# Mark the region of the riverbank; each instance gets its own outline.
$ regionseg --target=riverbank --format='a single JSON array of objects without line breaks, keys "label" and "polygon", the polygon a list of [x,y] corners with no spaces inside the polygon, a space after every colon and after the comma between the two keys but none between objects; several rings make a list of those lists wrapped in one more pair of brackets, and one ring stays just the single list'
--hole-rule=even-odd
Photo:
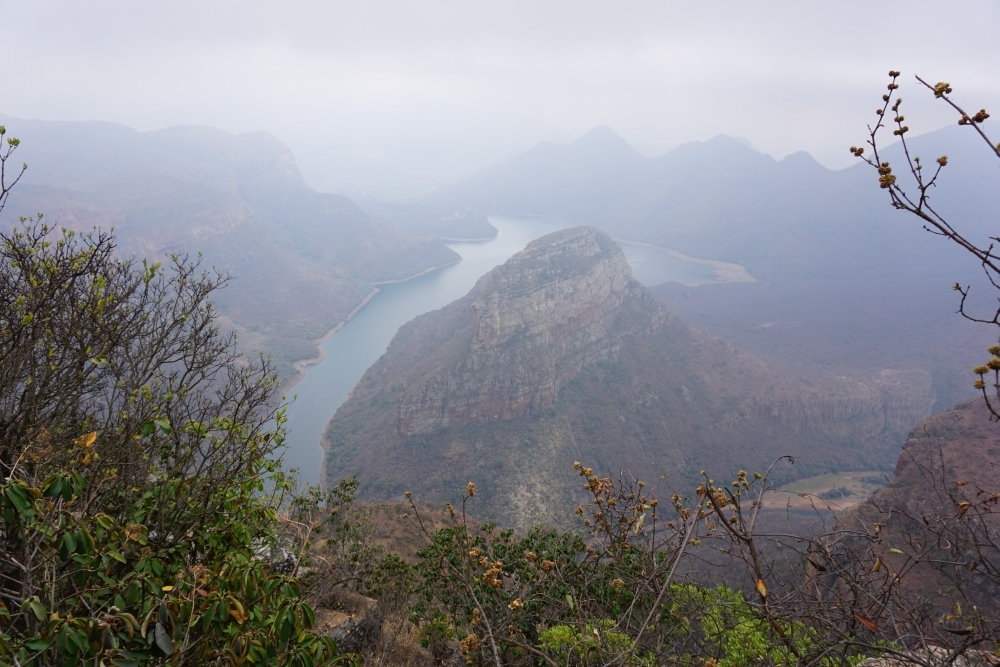
[{"label": "riverbank", "polygon": [[364,297],[357,307],[356,307],[347,315],[345,319],[339,322],[329,331],[321,337],[312,341],[318,348],[318,352],[317,356],[309,359],[296,361],[292,364],[297,373],[294,379],[289,382],[284,388],[285,392],[289,390],[293,387],[304,377],[308,367],[321,363],[326,358],[326,350],[321,346],[326,342],[354,317],[380,290],[376,287]]},{"label": "riverbank", "polygon": [[432,267],[412,275],[396,280],[380,281],[371,283],[372,285],[377,286],[402,283],[406,282],[427,274],[456,264],[463,260],[460,257],[459,258],[447,263],[437,266]]},{"label": "riverbank", "polygon": [[671,249],[643,242],[625,240],[621,239],[614,239],[617,243],[621,244],[652,248],[661,251],[678,260],[711,268],[716,276],[716,281],[695,282],[683,283],[688,286],[693,287],[703,284],[757,282],[742,265],[716,260],[710,260],[691,257]]},{"label": "riverbank", "polygon": [[360,311],[380,291],[378,286],[401,283],[409,281],[427,274],[453,265],[462,261],[460,256],[457,260],[440,265],[432,267],[402,279],[376,282],[371,283],[374,287],[350,313],[322,337],[312,341],[318,348],[318,355],[312,358],[297,361],[292,364],[296,371],[296,376],[285,385],[284,390],[288,391],[304,378],[308,367],[321,363],[326,357],[326,350],[322,345],[328,341]]},{"label": "riverbank", "polygon": [[445,242],[455,242],[470,243],[487,242],[492,241],[498,238],[499,232],[499,231],[490,237],[472,238],[444,237],[440,237],[440,239]]}]

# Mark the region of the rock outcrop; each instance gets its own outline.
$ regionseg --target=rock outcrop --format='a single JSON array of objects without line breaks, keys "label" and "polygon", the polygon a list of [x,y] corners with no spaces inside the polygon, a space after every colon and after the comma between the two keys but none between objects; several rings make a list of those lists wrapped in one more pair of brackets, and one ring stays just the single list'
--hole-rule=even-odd
[{"label": "rock outcrop", "polygon": [[575,459],[597,469],[629,469],[647,478],[667,473],[672,484],[685,486],[706,467],[728,474],[740,468],[761,468],[785,453],[800,459],[792,474],[804,476],[837,470],[889,468],[907,431],[928,416],[933,397],[926,372],[874,369],[863,377],[801,377],[745,353],[681,321],[635,280],[621,250],[610,238],[592,227],[579,227],[544,236],[482,278],[466,297],[402,326],[383,358],[370,368],[328,426],[324,436],[326,481],[358,473],[363,497],[383,499],[410,489],[429,501],[450,498],[472,480],[478,483],[483,501],[476,516],[524,523],[554,519],[578,492],[570,468]]},{"label": "rock outcrop", "polygon": [[[624,332],[614,332],[618,311],[627,298],[641,298],[623,253],[611,239],[592,228],[579,228],[557,233],[541,242],[534,242],[510,261],[480,280],[478,295],[470,304],[471,326],[467,352],[434,367],[416,381],[409,383],[398,404],[398,431],[403,437],[443,428],[512,418],[551,407],[562,384],[575,376],[584,367],[612,357]],[[651,330],[662,320],[660,309],[654,308],[646,328]]]},{"label": "rock outcrop", "polygon": [[358,653],[377,644],[381,638],[383,616],[377,601],[344,588],[334,588],[322,600],[314,601],[315,609],[315,619],[314,632],[331,637],[336,641],[339,651]]}]

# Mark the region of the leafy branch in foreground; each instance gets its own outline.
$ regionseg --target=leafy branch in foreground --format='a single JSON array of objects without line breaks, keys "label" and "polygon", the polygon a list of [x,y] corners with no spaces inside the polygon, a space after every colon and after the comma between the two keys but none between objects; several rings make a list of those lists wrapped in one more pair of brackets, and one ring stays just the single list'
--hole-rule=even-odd
[{"label": "leafy branch in foreground", "polygon": [[110,233],[53,232],[38,220],[29,219],[0,238],[0,549],[0,664],[37,665],[310,665],[343,662],[333,641],[309,632],[314,617],[294,578],[273,571],[260,555],[277,539],[279,508],[292,486],[274,460],[283,437],[284,410],[276,399],[278,385],[266,359],[248,359],[235,352],[233,336],[221,333],[210,297],[226,283],[226,277],[201,271],[198,262],[174,255],[167,267],[118,257]]}]

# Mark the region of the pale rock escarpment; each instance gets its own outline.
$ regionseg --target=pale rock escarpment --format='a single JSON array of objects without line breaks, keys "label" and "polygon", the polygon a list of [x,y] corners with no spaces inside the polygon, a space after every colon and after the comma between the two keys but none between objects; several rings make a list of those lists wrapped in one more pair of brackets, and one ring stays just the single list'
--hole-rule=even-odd
[{"label": "pale rock escarpment", "polygon": [[[551,407],[562,384],[576,375],[583,367],[614,356],[623,332],[611,332],[624,300],[641,298],[623,253],[608,237],[593,228],[576,228],[529,245],[524,251],[483,278],[475,290],[481,294],[470,303],[471,323],[467,352],[409,384],[398,403],[398,431],[404,436],[428,432],[445,427],[508,419]],[[664,315],[655,305],[645,328],[656,328]]]}]

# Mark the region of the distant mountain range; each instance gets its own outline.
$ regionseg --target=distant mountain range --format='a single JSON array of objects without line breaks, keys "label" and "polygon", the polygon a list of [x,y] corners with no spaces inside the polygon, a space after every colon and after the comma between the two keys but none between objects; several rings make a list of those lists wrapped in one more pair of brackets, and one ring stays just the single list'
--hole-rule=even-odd
[{"label": "distant mountain range", "polygon": [[[708,141],[685,144],[658,158],[643,157],[611,129],[601,125],[567,146],[544,142],[473,177],[438,190],[427,197],[427,201],[451,201],[494,212],[562,217],[596,225],[616,237],[666,246],[688,254],[741,263],[761,278],[793,272],[800,276],[863,271],[869,275],[889,275],[929,254],[939,261],[948,254],[918,234],[905,234],[906,222],[894,216],[867,165],[831,172],[802,151],[777,160],[752,148],[743,141],[722,135]],[[993,185],[995,166],[972,134],[957,126],[915,139],[911,146],[926,157],[948,153],[951,157],[935,199],[947,210],[957,208],[979,233],[993,233],[983,215],[996,210],[1000,197]],[[882,255],[889,247],[905,254],[898,259]],[[890,148],[887,155],[895,161],[899,151]]]},{"label": "distant mountain range", "polygon": [[[724,136],[683,145],[656,159],[640,155],[608,127],[599,127],[569,145],[543,143],[470,178],[427,194],[423,205],[462,207],[500,213],[561,217],[595,225],[615,238],[648,243],[694,256],[743,264],[759,282],[751,284],[683,288],[677,284],[654,290],[678,315],[751,351],[802,367],[836,370],[883,364],[924,369],[932,373],[939,411],[972,396],[970,369],[996,337],[992,330],[973,326],[953,315],[957,304],[949,287],[957,281],[976,285],[977,303],[991,310],[994,289],[984,283],[976,262],[958,248],[921,230],[917,220],[892,209],[871,168],[864,164],[832,172],[801,151],[778,160],[752,149],[743,141]],[[933,195],[936,206],[974,238],[988,242],[1000,205],[995,159],[968,129],[955,126],[913,139],[910,148],[927,159],[947,154],[950,160]],[[899,172],[903,167],[898,145],[884,151]]]},{"label": "distant mountain range", "polygon": [[440,310],[421,316],[401,328],[382,358],[366,372],[324,433],[326,482],[357,473],[363,498],[385,501],[411,489],[422,501],[451,499],[473,480],[481,490],[480,517],[521,525],[557,520],[566,504],[579,495],[571,468],[575,460],[601,471],[626,469],[651,481],[666,472],[667,484],[684,489],[703,470],[761,469],[783,453],[798,457],[794,475],[891,467],[907,430],[929,415],[933,401],[929,373],[874,367],[850,377],[801,375],[743,352],[679,319],[633,278],[622,251],[609,237],[593,227],[577,227],[544,236],[482,278],[467,296]]},{"label": "distant mountain range", "polygon": [[346,197],[315,192],[304,183],[288,148],[266,132],[235,135],[204,127],[177,127],[144,133],[113,123],[32,121],[0,116],[9,133],[23,141],[14,157],[30,165],[3,212],[3,225],[13,224],[17,216],[43,212],[50,223],[81,230],[114,228],[121,253],[160,259],[167,253],[203,253],[205,264],[233,274],[236,279],[216,297],[223,313],[236,326],[245,349],[265,349],[277,359],[284,377],[293,377],[292,362],[317,355],[313,342],[354,310],[378,281],[397,280],[459,259],[439,238],[408,232],[368,215]]}]

